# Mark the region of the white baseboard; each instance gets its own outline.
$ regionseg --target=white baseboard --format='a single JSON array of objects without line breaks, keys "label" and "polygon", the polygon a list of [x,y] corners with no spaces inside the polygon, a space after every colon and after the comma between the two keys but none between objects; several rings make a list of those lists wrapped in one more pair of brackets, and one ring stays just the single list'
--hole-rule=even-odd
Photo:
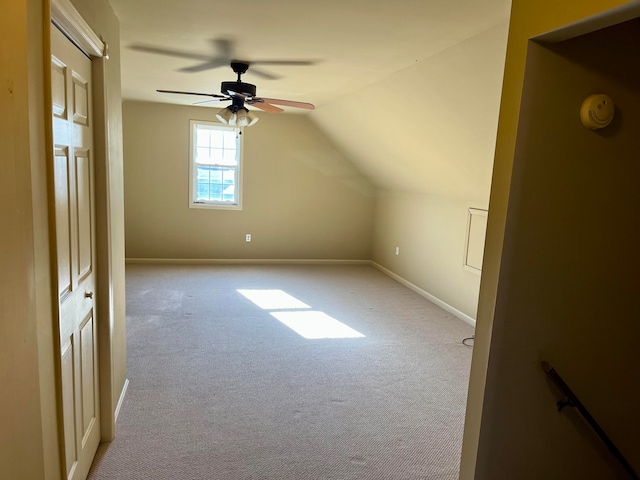
[{"label": "white baseboard", "polygon": [[117,404],[115,409],[114,416],[114,423],[116,423],[123,403],[124,399],[126,395],[129,383],[129,379],[125,379],[125,382],[123,387]]},{"label": "white baseboard", "polygon": [[458,318],[468,324],[475,328],[476,324],[476,320],[460,311],[438,298],[382,266],[373,261],[369,261],[371,265],[395,280],[411,290],[415,292]]},{"label": "white baseboard", "polygon": [[178,259],[156,258],[125,258],[126,264],[165,264],[202,265],[259,265],[263,264],[272,265],[294,264],[305,265],[370,265],[370,260],[353,260],[331,259]]}]

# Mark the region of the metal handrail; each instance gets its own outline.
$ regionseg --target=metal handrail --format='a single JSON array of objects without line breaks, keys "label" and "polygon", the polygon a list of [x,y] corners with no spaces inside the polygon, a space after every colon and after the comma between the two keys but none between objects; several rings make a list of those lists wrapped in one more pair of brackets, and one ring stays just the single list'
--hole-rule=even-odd
[{"label": "metal handrail", "polygon": [[547,361],[542,361],[541,364],[542,369],[566,399],[557,402],[558,411],[560,412],[564,407],[568,406],[576,408],[585,420],[600,438],[610,452],[618,461],[634,480],[640,480],[640,478],[634,469],[593,417],[553,367]]}]

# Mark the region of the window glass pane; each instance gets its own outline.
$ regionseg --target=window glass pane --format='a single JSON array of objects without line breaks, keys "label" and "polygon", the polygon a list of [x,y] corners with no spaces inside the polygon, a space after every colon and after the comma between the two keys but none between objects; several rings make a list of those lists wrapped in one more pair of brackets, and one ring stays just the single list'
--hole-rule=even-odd
[{"label": "window glass pane", "polygon": [[196,130],[196,145],[199,147],[209,147],[210,144],[211,130],[199,126]]},{"label": "window glass pane", "polygon": [[219,163],[223,165],[229,165],[229,166],[238,164],[237,163],[236,152],[235,150],[231,150],[225,149],[222,154],[223,156],[222,160]]},{"label": "window glass pane", "polygon": [[197,170],[197,179],[198,183],[204,182],[208,182],[209,181],[210,169],[207,167],[198,167]]},{"label": "window glass pane", "polygon": [[196,163],[203,164],[211,164],[212,162],[210,158],[210,150],[207,148],[202,147],[198,147],[197,149],[196,156]]},{"label": "window glass pane", "polygon": [[223,135],[225,133],[219,130],[211,130],[211,147],[216,148],[223,148]]},{"label": "window glass pane", "polygon": [[210,163],[213,164],[220,164],[222,160],[222,152],[224,152],[220,149],[212,149],[210,152]]},{"label": "window glass pane", "polygon": [[231,168],[223,168],[223,181],[224,185],[235,184],[235,169]]},{"label": "window glass pane", "polygon": [[223,200],[226,201],[234,201],[235,197],[235,185],[229,185],[224,188],[223,193]]},{"label": "window glass pane", "polygon": [[224,140],[223,139],[224,144],[224,148],[229,149],[231,149],[230,148],[235,150],[236,146],[237,134],[235,131],[230,130],[226,130],[222,132]]},{"label": "window glass pane", "polygon": [[197,200],[209,200],[209,184],[207,183],[198,183],[197,188]]},{"label": "window glass pane", "polygon": [[218,201],[222,200],[222,185],[218,184],[211,184],[210,187],[210,199],[213,200],[218,200]]},{"label": "window glass pane", "polygon": [[210,182],[213,183],[221,183],[222,181],[222,168],[218,167],[210,167]]}]

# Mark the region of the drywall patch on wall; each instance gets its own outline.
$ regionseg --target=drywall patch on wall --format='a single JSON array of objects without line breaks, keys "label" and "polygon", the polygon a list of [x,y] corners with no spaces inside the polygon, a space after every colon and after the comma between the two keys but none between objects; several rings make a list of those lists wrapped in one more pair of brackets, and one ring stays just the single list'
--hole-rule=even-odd
[{"label": "drywall patch on wall", "polygon": [[488,211],[484,209],[468,208],[468,215],[463,265],[463,269],[479,275],[481,274],[485,238],[486,234]]}]

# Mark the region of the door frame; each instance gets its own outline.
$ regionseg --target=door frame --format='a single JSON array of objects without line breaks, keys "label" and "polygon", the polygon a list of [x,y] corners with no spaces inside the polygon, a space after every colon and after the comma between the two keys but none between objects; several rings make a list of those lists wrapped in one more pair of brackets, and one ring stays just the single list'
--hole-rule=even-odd
[{"label": "door frame", "polygon": [[[95,182],[96,287],[98,352],[98,363],[101,441],[112,441],[115,435],[115,425],[121,401],[114,402],[113,334],[113,302],[111,285],[112,277],[110,265],[111,253],[108,188],[109,172],[109,162],[107,118],[106,83],[106,63],[108,59],[108,47],[87,23],[69,0],[50,0],[50,18],[45,22],[49,29],[54,24],[91,60],[94,90],[93,95]],[[46,59],[51,59],[50,30],[46,29],[45,37]],[[55,311],[54,320],[58,321],[59,315],[57,297],[53,302]],[[45,105],[47,118],[52,118],[51,101]],[[50,222],[50,237],[55,239],[55,222]],[[56,263],[55,244],[54,240],[51,247],[52,262]],[[57,292],[57,275],[52,274],[53,292]],[[61,377],[59,370],[56,380],[58,392],[60,392]],[[59,339],[55,338],[54,347],[59,354]],[[50,166],[53,160],[50,147],[48,151]],[[48,91],[51,86],[51,80],[48,76],[46,80]],[[50,206],[49,211],[52,216],[53,205],[49,198]],[[59,420],[61,420],[61,409],[59,409]],[[57,272],[55,264],[52,272]]]}]

